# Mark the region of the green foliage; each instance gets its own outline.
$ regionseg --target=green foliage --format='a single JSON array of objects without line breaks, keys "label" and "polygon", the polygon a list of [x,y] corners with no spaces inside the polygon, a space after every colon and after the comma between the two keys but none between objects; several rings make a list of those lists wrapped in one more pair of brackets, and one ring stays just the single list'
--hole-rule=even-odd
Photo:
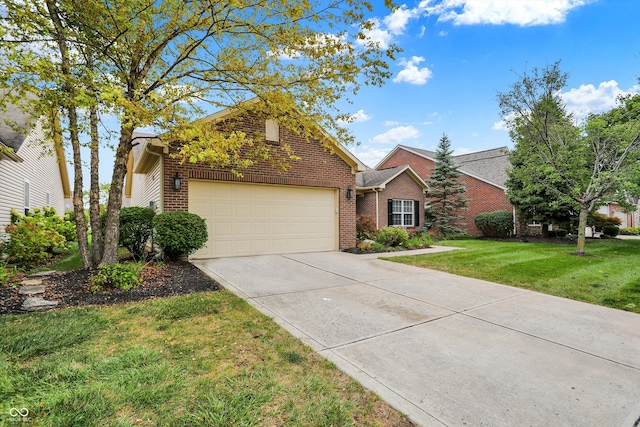
[{"label": "green foliage", "polygon": [[368,242],[363,242],[359,243],[357,247],[360,251],[365,252],[371,251],[372,249],[372,243]]},{"label": "green foliage", "polygon": [[488,212],[484,212],[477,215],[474,220],[476,227],[478,227],[486,237],[508,237],[513,230],[514,225],[513,222],[513,216],[511,212],[504,210],[497,210],[499,211]]},{"label": "green foliage", "polygon": [[1,261],[0,262],[0,286],[4,286],[13,281],[16,276],[17,278],[15,266],[14,268],[7,268],[6,263]]},{"label": "green foliage", "polygon": [[405,245],[409,238],[407,231],[403,228],[399,227],[388,227],[386,228],[380,229],[378,233],[375,237],[375,242],[388,247],[394,247],[401,246]]},{"label": "green foliage", "polygon": [[153,224],[156,234],[156,242],[163,250],[166,256],[170,259],[176,259],[182,255],[188,255],[201,248],[206,244],[208,237],[207,229],[205,221],[196,214],[185,212],[168,212],[156,215],[153,219]]},{"label": "green foliage", "polygon": [[373,239],[376,233],[376,224],[374,215],[368,214],[361,214],[356,217],[356,237],[358,241],[369,239]]},{"label": "green foliage", "polygon": [[96,292],[108,288],[112,288],[125,290],[129,290],[135,287],[141,283],[141,279],[140,275],[142,268],[141,263],[124,263],[122,264],[111,264],[100,267],[97,273],[89,279],[92,291]]},{"label": "green foliage", "polygon": [[624,228],[620,229],[619,234],[624,235],[640,235],[640,226],[636,226],[632,227]]},{"label": "green foliage", "polygon": [[616,217],[610,217],[605,215],[598,212],[594,212],[589,215],[587,219],[588,224],[595,227],[596,231],[602,231],[605,226],[621,226],[621,220]]},{"label": "green foliage", "polygon": [[436,215],[431,224],[438,236],[444,237],[464,234],[464,218],[462,211],[468,209],[468,201],[465,197],[466,189],[463,182],[459,181],[460,173],[453,160],[450,139],[444,134],[440,140],[436,153],[436,163],[427,182],[429,189],[427,196],[430,200],[430,209]]},{"label": "green foliage", "polygon": [[611,237],[615,237],[618,235],[619,231],[620,230],[618,226],[614,225],[606,225],[602,227],[602,232],[606,235]]},{"label": "green foliage", "polygon": [[147,242],[151,236],[153,231],[153,218],[156,216],[155,211],[149,208],[137,207],[126,207],[121,210],[120,217],[120,224],[119,245],[128,249],[135,259],[139,260],[143,258],[145,251]]},{"label": "green foliage", "polygon": [[11,238],[4,245],[4,249],[9,256],[9,261],[27,267],[47,261],[54,249],[63,248],[67,240],[61,232],[68,232],[73,225],[56,215],[54,209],[36,209],[25,216],[18,213],[13,209],[11,213],[12,223],[4,229]]},{"label": "green foliage", "polygon": [[404,246],[408,249],[414,249],[427,248],[431,246],[433,242],[432,237],[426,234],[421,236],[410,237],[407,241]]},{"label": "green foliage", "polygon": [[560,228],[555,230],[554,230],[556,237],[563,238],[567,236],[568,234],[568,230]]}]

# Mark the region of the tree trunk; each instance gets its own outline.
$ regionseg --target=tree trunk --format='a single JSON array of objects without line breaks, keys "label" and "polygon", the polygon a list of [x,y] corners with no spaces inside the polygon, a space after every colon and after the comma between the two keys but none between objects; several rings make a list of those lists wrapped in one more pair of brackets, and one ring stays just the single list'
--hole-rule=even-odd
[{"label": "tree trunk", "polygon": [[126,177],[128,157],[132,147],[131,144],[133,129],[129,126],[123,125],[121,129],[120,141],[116,151],[116,156],[114,162],[114,167],[107,208],[107,212],[105,221],[104,242],[104,250],[102,259],[100,265],[114,264],[118,261],[117,254],[119,235],[119,224],[120,212],[122,204],[122,193],[125,175]]},{"label": "tree trunk", "polygon": [[90,110],[91,157],[90,170],[90,188],[89,199],[90,221],[92,233],[92,249],[91,258],[92,266],[96,266],[100,263],[103,253],[103,235],[100,218],[100,194],[99,171],[99,149],[98,126],[98,119],[96,110],[93,106]]},{"label": "tree trunk", "polygon": [[[78,128],[78,117],[76,107],[72,102],[75,102],[76,92],[73,83],[68,80],[63,84],[63,90],[69,98],[69,103],[66,109],[69,121],[70,134],[70,138],[73,151],[74,167],[74,190],[73,201],[79,252],[83,263],[84,267],[90,267],[90,258],[86,222],[84,214],[84,207],[82,198],[83,188],[82,169]],[[59,11],[54,1],[50,0],[46,0],[46,5],[55,28],[56,32],[56,41],[60,52],[61,68],[63,76],[67,79],[71,79],[72,75],[67,43],[66,42],[65,31],[61,21]]]},{"label": "tree trunk", "polygon": [[586,232],[585,234],[588,212],[589,214],[590,207],[584,203],[580,203],[579,221],[578,230],[578,238],[576,255],[585,255]]}]

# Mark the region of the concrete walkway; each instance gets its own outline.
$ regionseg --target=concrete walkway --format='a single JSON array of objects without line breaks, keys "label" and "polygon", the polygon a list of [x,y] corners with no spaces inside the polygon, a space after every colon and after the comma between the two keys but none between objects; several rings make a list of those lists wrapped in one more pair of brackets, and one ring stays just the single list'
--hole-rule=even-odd
[{"label": "concrete walkway", "polygon": [[[640,315],[545,295],[520,289],[376,259],[380,255],[362,256],[337,252],[314,253],[217,259],[196,262],[198,266],[228,289],[244,298],[350,375],[422,426],[634,426],[640,417]],[[450,248],[433,248],[425,251],[447,250]]]}]

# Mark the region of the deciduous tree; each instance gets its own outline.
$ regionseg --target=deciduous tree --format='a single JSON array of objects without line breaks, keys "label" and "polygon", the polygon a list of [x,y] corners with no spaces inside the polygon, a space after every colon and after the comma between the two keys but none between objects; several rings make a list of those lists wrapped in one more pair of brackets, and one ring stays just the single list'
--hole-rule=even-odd
[{"label": "deciduous tree", "polygon": [[632,160],[640,147],[639,96],[621,98],[619,106],[601,114],[592,114],[579,123],[566,110],[560,96],[561,89],[565,86],[568,75],[560,71],[558,62],[541,70],[534,68],[531,73],[524,73],[517,82],[512,85],[509,92],[499,93],[498,98],[503,117],[509,118],[510,135],[515,144],[514,150],[521,161],[519,176],[526,189],[541,188],[549,195],[556,195],[559,201],[563,196],[572,199],[579,207],[579,217],[577,254],[585,254],[585,230],[588,213],[606,198],[613,198],[629,178],[634,167]]},{"label": "deciduous tree", "polygon": [[[0,86],[16,88],[18,93],[35,92],[65,115],[65,132],[74,149],[75,172],[80,176],[79,133],[83,130],[92,135],[92,147],[96,141],[93,112],[107,112],[118,117],[120,125],[105,224],[104,251],[98,263],[107,264],[116,262],[119,216],[128,156],[133,146],[132,135],[135,128],[153,126],[174,142],[182,143],[180,154],[182,161],[202,162],[239,171],[259,161],[274,158],[274,150],[285,150],[277,165],[283,168],[296,157],[289,146],[274,147],[238,131],[220,132],[204,121],[193,120],[209,108],[232,108],[240,112],[255,112],[331,148],[335,141],[348,142],[353,138],[338,124],[350,115],[337,110],[336,102],[357,92],[362,85],[381,85],[390,75],[386,61],[393,58],[396,47],[382,49],[364,35],[374,24],[364,18],[372,6],[364,0],[301,1],[295,0],[262,1],[248,0],[118,0],[0,0],[3,25],[0,31],[0,43],[4,72],[0,72]],[[92,209],[97,209],[97,178],[92,173]],[[80,212],[82,190],[76,181],[76,218]],[[90,264],[85,246],[80,245],[85,265]],[[326,130],[337,139],[325,138]]]}]

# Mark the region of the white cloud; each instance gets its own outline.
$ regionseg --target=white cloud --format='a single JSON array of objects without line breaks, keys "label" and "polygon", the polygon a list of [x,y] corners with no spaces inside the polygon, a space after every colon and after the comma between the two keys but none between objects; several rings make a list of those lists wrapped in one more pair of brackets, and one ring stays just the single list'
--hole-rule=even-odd
[{"label": "white cloud", "polygon": [[344,126],[352,123],[359,122],[365,122],[371,119],[373,117],[372,116],[365,113],[363,109],[360,109],[347,120],[346,121],[340,120],[338,121],[340,125]]},{"label": "white cloud", "polygon": [[389,153],[390,149],[385,149],[369,148],[362,151],[354,149],[351,150],[354,155],[367,166],[372,167],[376,166],[385,156]]},{"label": "white cloud", "polygon": [[410,84],[419,85],[424,85],[432,75],[432,71],[428,67],[419,68],[418,65],[425,60],[423,57],[413,56],[408,60],[404,59],[400,61],[400,64],[404,66],[405,68],[399,72],[393,80],[395,82],[406,82]]},{"label": "white cloud", "polygon": [[396,144],[409,139],[415,139],[420,136],[419,130],[411,126],[398,126],[387,131],[372,138],[371,142],[376,143],[392,143]]},{"label": "white cloud", "polygon": [[420,33],[418,34],[418,38],[422,38],[424,35],[426,31],[426,28],[423,24],[420,28]]},{"label": "white cloud", "polygon": [[372,28],[368,30],[364,30],[363,32],[365,36],[365,40],[357,40],[357,44],[362,45],[366,45],[372,42],[377,44],[382,49],[387,49],[391,43],[393,38],[389,30],[382,28],[380,21],[376,18],[369,20],[372,25]]},{"label": "white cloud", "polygon": [[441,37],[447,36],[448,34],[449,33],[445,31],[441,31],[437,34]]},{"label": "white cloud", "polygon": [[633,92],[634,88],[628,91],[624,91],[618,87],[618,84],[614,79],[606,82],[601,82],[597,88],[592,84],[581,85],[578,89],[572,89],[567,92],[561,93],[560,96],[565,104],[568,111],[573,113],[578,118],[584,117],[590,113],[600,113],[611,109],[617,104],[616,100],[618,96],[628,93]]},{"label": "white cloud", "polygon": [[426,121],[421,123],[424,125],[430,125],[434,123],[431,121]]},{"label": "white cloud", "polygon": [[384,125],[388,127],[395,126],[397,126],[399,123],[400,122],[388,120],[384,122]]},{"label": "white cloud", "polygon": [[492,127],[493,130],[506,131],[508,131],[508,123],[512,121],[515,117],[515,113],[510,113],[509,115],[504,118],[500,121],[494,123]]},{"label": "white cloud", "polygon": [[417,10],[415,9],[408,9],[406,5],[402,5],[394,11],[389,15],[385,17],[383,21],[390,33],[394,35],[398,35],[403,34],[409,20],[416,16]]},{"label": "white cloud", "polygon": [[[454,148],[452,155],[456,156],[470,153],[474,152],[474,150],[469,148],[456,148],[455,150]],[[477,151],[476,149],[475,151]]]},{"label": "white cloud", "polygon": [[451,21],[456,25],[465,25],[488,24],[497,25],[510,24],[522,26],[528,26],[558,24],[565,22],[567,14],[571,11],[588,3],[593,0],[553,0],[549,1],[535,0],[444,0],[431,6],[431,0],[423,0],[418,7],[428,14],[439,15],[438,21]]}]

